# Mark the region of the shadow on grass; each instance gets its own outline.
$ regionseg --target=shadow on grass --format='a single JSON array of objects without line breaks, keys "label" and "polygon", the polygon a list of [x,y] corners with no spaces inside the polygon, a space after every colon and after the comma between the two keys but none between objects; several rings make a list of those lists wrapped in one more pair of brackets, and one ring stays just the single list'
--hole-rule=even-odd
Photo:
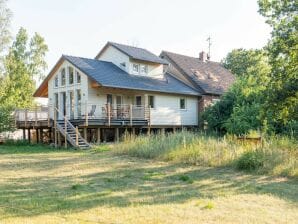
[{"label": "shadow on grass", "polygon": [[[146,205],[176,203],[183,203],[191,199],[210,198],[240,194],[268,194],[276,196],[293,203],[298,203],[298,181],[288,179],[249,175],[229,169],[219,168],[205,168],[162,163],[156,166],[152,161],[132,159],[124,156],[114,157],[109,152],[105,152],[97,154],[89,151],[83,154],[66,158],[49,160],[45,157],[52,155],[48,153],[34,159],[41,160],[32,164],[32,169],[38,172],[31,176],[10,177],[0,182],[0,206],[7,216],[31,216],[57,212],[77,212],[101,206],[122,207],[137,205]],[[67,164],[77,164],[76,169],[82,169],[81,174],[64,173],[62,167]],[[46,171],[59,169],[61,175],[41,175]],[[1,165],[1,171],[10,170],[9,164],[5,166]],[[110,169],[98,171],[98,166],[110,167]],[[20,169],[15,170],[17,175],[26,164],[20,164]],[[82,170],[90,168],[95,170],[88,172]],[[22,160],[22,155],[18,158]]]}]

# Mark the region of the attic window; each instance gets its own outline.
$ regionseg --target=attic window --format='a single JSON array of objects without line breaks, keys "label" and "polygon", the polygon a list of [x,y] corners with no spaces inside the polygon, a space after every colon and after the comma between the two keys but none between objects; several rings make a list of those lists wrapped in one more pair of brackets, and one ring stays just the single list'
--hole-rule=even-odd
[{"label": "attic window", "polygon": [[148,73],[148,66],[146,65],[140,65],[140,74],[145,75]]},{"label": "attic window", "polygon": [[79,72],[77,70],[76,73],[76,77],[77,83],[81,83],[81,76]]},{"label": "attic window", "polygon": [[194,70],[194,75],[199,79],[204,80],[207,78],[203,75],[205,74],[203,74],[197,70]]},{"label": "attic window", "polygon": [[126,67],[126,63],[124,62],[123,62],[119,64],[123,67]]},{"label": "attic window", "polygon": [[139,65],[137,64],[133,64],[133,72],[135,73],[139,73]]}]

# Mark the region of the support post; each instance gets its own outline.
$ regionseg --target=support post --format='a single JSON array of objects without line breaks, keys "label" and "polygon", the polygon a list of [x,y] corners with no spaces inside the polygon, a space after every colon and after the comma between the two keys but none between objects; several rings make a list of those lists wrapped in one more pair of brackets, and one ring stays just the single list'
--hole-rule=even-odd
[{"label": "support post", "polygon": [[54,131],[54,138],[55,144],[55,148],[57,148],[57,130],[55,126]]},{"label": "support post", "polygon": [[161,133],[164,137],[165,133],[165,128],[161,128]]},{"label": "support post", "polygon": [[87,102],[86,100],[85,107],[85,126],[88,126],[88,109],[87,111],[88,107],[87,109],[88,104],[87,106]]},{"label": "support post", "polygon": [[97,143],[100,144],[100,140],[102,140],[100,138],[101,134],[101,130],[99,127],[97,130]]},{"label": "support post", "polygon": [[59,148],[62,144],[61,143],[61,136],[60,132],[57,131],[58,143]]},{"label": "support post", "polygon": [[37,125],[37,106],[35,106],[34,116],[35,118],[35,128]]},{"label": "support post", "polygon": [[23,130],[23,140],[25,140],[26,139],[26,135],[24,127],[22,130]]},{"label": "support post", "polygon": [[79,146],[78,139],[79,131],[78,130],[78,126],[76,126],[76,146]]},{"label": "support post", "polygon": [[50,106],[48,106],[48,111],[47,115],[48,127],[50,127]]},{"label": "support post", "polygon": [[119,142],[119,128],[117,128],[119,127],[115,128],[115,141],[118,142]]},{"label": "support post", "polygon": [[109,102],[107,105],[108,106],[107,111],[108,109],[108,125],[110,128],[111,118],[111,106]]},{"label": "support post", "polygon": [[173,128],[173,134],[177,133],[176,132],[176,128],[174,126]]},{"label": "support post", "polygon": [[28,120],[27,115],[28,112],[26,108],[25,111],[25,127],[27,127],[27,118]]},{"label": "support post", "polygon": [[131,103],[130,105],[130,126],[132,126],[132,120],[133,110],[132,112],[133,108]]},{"label": "support post", "polygon": [[31,142],[31,135],[30,128],[28,128],[28,137],[29,145]]},{"label": "support post", "polygon": [[135,128],[132,128],[132,135],[135,136]]},{"label": "support post", "polygon": [[149,105],[148,112],[149,110],[148,119],[148,130],[150,136],[151,128],[151,108]]},{"label": "support post", "polygon": [[65,143],[63,144],[65,144],[65,148],[67,148],[67,119],[65,115],[64,120],[64,130],[65,128],[64,133],[64,139]]},{"label": "support post", "polygon": [[35,130],[36,134],[36,143],[39,143],[39,129],[36,128]]}]

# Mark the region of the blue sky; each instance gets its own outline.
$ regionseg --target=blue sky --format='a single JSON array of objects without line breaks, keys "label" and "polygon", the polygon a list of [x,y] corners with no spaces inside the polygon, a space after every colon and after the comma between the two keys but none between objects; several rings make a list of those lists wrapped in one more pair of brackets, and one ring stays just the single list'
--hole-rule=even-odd
[{"label": "blue sky", "polygon": [[40,33],[45,39],[49,47],[49,51],[46,59],[50,70],[62,54],[93,58],[107,41],[111,41],[143,47],[158,55],[163,50],[194,56],[198,56],[200,51],[209,49],[206,39],[210,35],[212,39],[211,54],[211,60],[220,61],[230,51],[235,48],[259,48],[265,45],[270,36],[270,29],[258,12],[257,0],[146,0],[83,0],[9,0],[8,5],[14,13],[12,27],[14,35],[21,25],[27,29],[30,35],[36,32]]}]

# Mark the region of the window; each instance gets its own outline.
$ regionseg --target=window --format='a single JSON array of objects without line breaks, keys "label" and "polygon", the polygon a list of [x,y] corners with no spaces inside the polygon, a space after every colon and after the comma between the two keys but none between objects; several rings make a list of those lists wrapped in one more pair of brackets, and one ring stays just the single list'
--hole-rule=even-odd
[{"label": "window", "polygon": [[73,119],[74,117],[74,93],[75,92],[71,91],[69,93],[69,101],[70,109],[69,107],[70,111],[69,110],[70,114],[69,112],[70,115],[70,118]]},{"label": "window", "polygon": [[133,72],[135,73],[139,73],[139,65],[137,64],[133,64]]},{"label": "window", "polygon": [[112,104],[113,102],[112,94],[107,94],[107,103]]},{"label": "window", "polygon": [[137,106],[141,106],[142,104],[142,100],[141,96],[136,96],[136,104]]},{"label": "window", "polygon": [[58,76],[59,75],[57,75],[54,80],[54,87],[57,88],[59,84],[58,83],[58,79],[59,81]]},{"label": "window", "polygon": [[185,110],[186,108],[186,99],[184,98],[180,98],[180,109]]},{"label": "window", "polygon": [[68,67],[69,80],[69,84],[72,85],[74,82],[74,69],[72,67]]},{"label": "window", "polygon": [[79,72],[77,70],[76,73],[76,77],[77,83],[81,83],[81,76]]},{"label": "window", "polygon": [[148,73],[148,66],[146,65],[140,65],[140,74],[145,75]]},{"label": "window", "polygon": [[151,108],[155,108],[154,96],[148,96],[148,106]]},{"label": "window", "polygon": [[80,117],[81,117],[81,90],[79,89],[77,90],[76,91],[76,96],[77,110],[77,116]]},{"label": "window", "polygon": [[65,72],[65,68],[64,67],[61,71],[61,86],[65,86],[66,79],[65,75],[66,76]]}]

